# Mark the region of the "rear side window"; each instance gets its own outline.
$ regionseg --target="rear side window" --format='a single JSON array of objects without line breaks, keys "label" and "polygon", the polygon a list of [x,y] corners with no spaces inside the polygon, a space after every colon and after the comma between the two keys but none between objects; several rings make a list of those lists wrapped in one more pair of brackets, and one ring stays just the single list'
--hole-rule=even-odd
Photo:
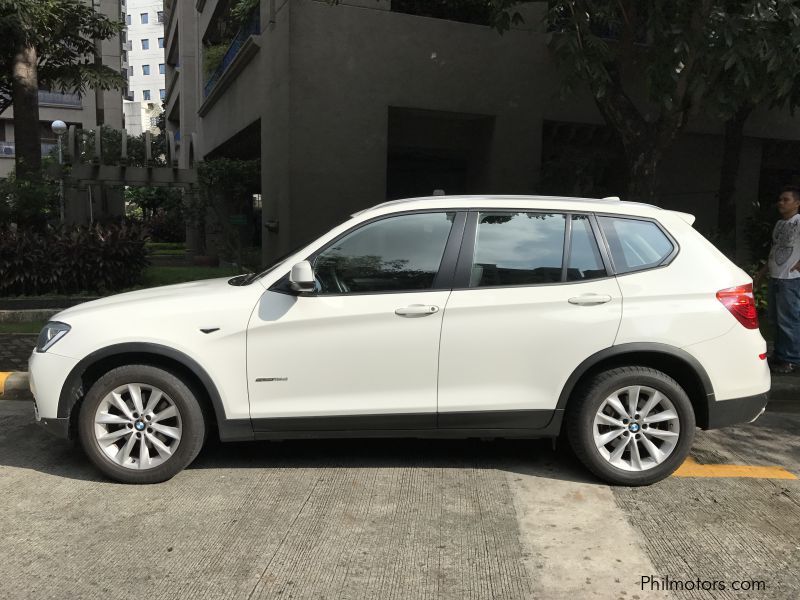
[{"label": "rear side window", "polygon": [[613,262],[617,273],[625,273],[642,270],[658,266],[673,252],[674,246],[667,236],[654,222],[616,217],[597,217],[608,242]]},{"label": "rear side window", "polygon": [[525,285],[560,282],[566,221],[564,214],[521,213],[479,213],[473,262],[470,280],[470,287]]}]

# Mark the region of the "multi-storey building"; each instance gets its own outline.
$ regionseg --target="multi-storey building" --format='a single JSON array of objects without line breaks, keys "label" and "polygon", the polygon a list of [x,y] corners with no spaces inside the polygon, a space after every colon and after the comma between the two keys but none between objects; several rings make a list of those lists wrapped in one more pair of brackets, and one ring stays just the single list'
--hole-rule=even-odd
[{"label": "multi-storey building", "polygon": [[[359,209],[390,198],[430,194],[439,188],[447,193],[576,193],[594,178],[603,178],[608,194],[621,194],[625,171],[612,164],[614,142],[588,92],[579,90],[566,98],[561,97],[561,77],[549,54],[543,20],[547,2],[532,2],[520,8],[526,22],[503,35],[480,23],[480,15],[448,14],[442,3],[424,3],[413,0],[342,0],[337,6],[323,0],[262,0],[251,17],[237,21],[232,15],[233,0],[167,1],[167,127],[181,137],[181,162],[219,156],[260,160],[264,258],[280,254]],[[662,162],[661,204],[698,214],[698,226],[707,230],[715,227],[722,151],[722,123],[697,117]],[[761,111],[748,121],[736,189],[736,201],[743,209],[759,196],[759,187],[800,174],[794,161],[800,136],[800,120],[783,113]]]},{"label": "multi-storey building", "polygon": [[[41,127],[42,149],[43,155],[49,154],[57,145],[57,139],[51,129],[51,123],[57,119],[78,127],[91,129],[100,124],[115,128],[123,128],[122,92],[118,90],[89,90],[81,95],[73,93],[61,93],[57,91],[39,90],[39,116]],[[15,149],[13,119],[13,107],[0,114],[0,178],[5,177],[14,170]],[[101,43],[103,64],[116,69],[121,69],[121,39],[116,36]],[[117,19],[121,19],[121,8],[119,0],[93,0],[98,11]]]},{"label": "multi-storey building", "polygon": [[128,80],[128,87],[124,102],[125,122],[126,129],[130,135],[138,135],[148,129],[155,131],[157,118],[162,111],[161,106],[166,97],[165,76],[166,71],[164,26],[165,16],[162,0],[126,0],[124,4],[125,34],[124,50],[126,55],[126,65]]}]

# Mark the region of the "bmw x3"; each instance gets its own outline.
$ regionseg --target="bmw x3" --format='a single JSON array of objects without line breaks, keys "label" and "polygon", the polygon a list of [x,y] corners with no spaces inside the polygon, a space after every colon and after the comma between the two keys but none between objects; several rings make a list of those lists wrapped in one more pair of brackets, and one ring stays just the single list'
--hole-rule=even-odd
[{"label": "bmw x3", "polygon": [[46,325],[30,358],[30,380],[38,423],[62,437],[79,440],[89,460],[110,479],[130,483],[157,483],[173,477],[195,459],[208,435],[226,441],[337,437],[530,438],[566,437],[578,458],[599,478],[617,485],[647,485],[670,475],[688,455],[696,428],[709,429],[755,420],[764,410],[771,381],[750,278],[692,228],[692,215],[614,199],[473,196],[423,198],[388,202],[368,209],[258,273],[129,292],[82,304],[59,313]]}]

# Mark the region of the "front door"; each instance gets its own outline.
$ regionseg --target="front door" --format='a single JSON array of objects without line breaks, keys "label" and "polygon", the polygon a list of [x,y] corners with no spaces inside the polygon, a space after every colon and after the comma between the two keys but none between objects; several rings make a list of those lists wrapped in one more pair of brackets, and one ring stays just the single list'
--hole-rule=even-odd
[{"label": "front door", "polygon": [[435,427],[439,342],[443,312],[448,299],[461,231],[466,216],[452,212],[424,212],[388,216],[359,225],[310,257],[318,281],[315,292],[302,294],[291,293],[286,277],[267,290],[250,320],[247,342],[247,362],[251,416],[256,431],[300,430],[305,431],[368,429],[421,429]]}]

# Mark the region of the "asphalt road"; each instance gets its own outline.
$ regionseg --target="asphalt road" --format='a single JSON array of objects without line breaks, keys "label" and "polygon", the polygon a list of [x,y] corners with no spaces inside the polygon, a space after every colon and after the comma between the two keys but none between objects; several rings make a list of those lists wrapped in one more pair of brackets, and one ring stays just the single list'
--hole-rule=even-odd
[{"label": "asphalt road", "polygon": [[[609,488],[590,477],[568,452],[543,441],[452,441],[388,440],[215,444],[205,449],[193,466],[169,482],[153,486],[126,486],[103,480],[86,462],[79,449],[51,437],[35,425],[29,402],[0,401],[0,598],[19,599],[149,598],[318,599],[554,599],[737,598],[794,599],[800,596],[800,480],[753,478],[672,478],[645,489]],[[698,463],[779,465],[800,476],[800,413],[784,402],[782,412],[768,413],[754,425],[698,434],[693,453]],[[717,587],[714,591],[658,591],[641,579],[648,576],[657,581]],[[764,590],[734,591],[731,586],[738,582],[763,582]]]}]

